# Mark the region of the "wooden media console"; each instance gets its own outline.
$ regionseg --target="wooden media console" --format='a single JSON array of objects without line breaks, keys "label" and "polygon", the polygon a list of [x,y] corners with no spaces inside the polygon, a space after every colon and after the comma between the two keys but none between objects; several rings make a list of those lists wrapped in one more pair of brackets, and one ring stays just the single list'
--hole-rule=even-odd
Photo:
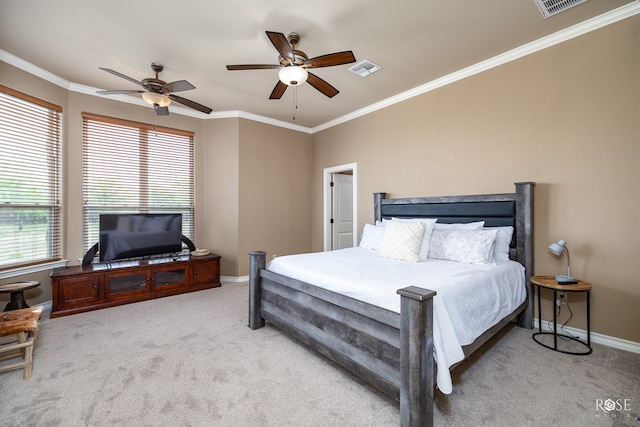
[{"label": "wooden media console", "polygon": [[50,317],[57,317],[178,294],[196,291],[220,286],[220,255],[211,254],[203,257],[183,256],[176,259],[170,258],[161,258],[125,261],[66,267],[55,269],[51,272],[52,286],[52,309]]}]

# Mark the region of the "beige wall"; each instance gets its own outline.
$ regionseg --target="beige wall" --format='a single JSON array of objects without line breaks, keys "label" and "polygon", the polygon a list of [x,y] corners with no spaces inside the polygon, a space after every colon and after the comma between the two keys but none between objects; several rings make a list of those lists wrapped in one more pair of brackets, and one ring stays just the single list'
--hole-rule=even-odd
[{"label": "beige wall", "polygon": [[196,246],[207,249],[221,256],[221,274],[229,276],[237,276],[238,264],[237,257],[239,221],[238,216],[239,202],[239,179],[238,175],[239,165],[239,119],[205,120],[205,141],[203,167],[203,181],[202,185],[205,194],[202,200],[203,214],[201,218],[203,226],[203,233],[196,238]]},{"label": "beige wall", "polygon": [[309,251],[311,246],[310,220],[311,190],[310,180],[311,158],[311,135],[244,119],[231,119],[206,120],[204,127],[204,146],[202,175],[204,192],[201,205],[204,213],[202,219],[203,232],[197,235],[196,244],[222,256],[221,270],[222,276],[241,277],[248,275],[248,252],[254,250],[265,250],[272,254],[283,254]]},{"label": "beige wall", "polygon": [[312,138],[310,134],[279,128],[248,120],[242,120],[240,140],[240,230],[238,242],[239,275],[248,275],[248,252],[254,250],[263,250],[267,252],[270,260],[273,255],[307,252],[311,249],[311,168]]},{"label": "beige wall", "polygon": [[[512,192],[516,181],[535,181],[535,274],[561,274],[566,271],[566,258],[557,259],[546,250],[548,243],[566,238],[571,254],[573,275],[592,283],[592,329],[596,332],[640,343],[640,283],[635,267],[640,250],[640,16],[616,24],[500,67],[316,134],[313,139],[313,250],[322,249],[322,206],[321,173],[324,168],[351,162],[358,163],[358,210],[360,227],[373,219],[372,192],[385,191],[392,197]],[[584,295],[571,294],[568,298],[574,313],[570,326],[586,330]],[[551,318],[551,311],[543,312],[543,318]],[[543,302],[543,310],[552,303],[548,300]]]}]

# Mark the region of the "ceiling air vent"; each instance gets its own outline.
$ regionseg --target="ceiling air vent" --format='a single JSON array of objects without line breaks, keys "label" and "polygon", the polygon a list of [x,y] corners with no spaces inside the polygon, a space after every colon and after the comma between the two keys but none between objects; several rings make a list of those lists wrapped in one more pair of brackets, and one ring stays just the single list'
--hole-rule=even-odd
[{"label": "ceiling air vent", "polygon": [[371,62],[367,60],[364,60],[349,68],[349,72],[350,71],[362,77],[365,77],[381,69],[382,67]]},{"label": "ceiling air vent", "polygon": [[540,10],[542,14],[545,19],[572,7],[576,6],[582,3],[584,3],[589,0],[534,0]]}]

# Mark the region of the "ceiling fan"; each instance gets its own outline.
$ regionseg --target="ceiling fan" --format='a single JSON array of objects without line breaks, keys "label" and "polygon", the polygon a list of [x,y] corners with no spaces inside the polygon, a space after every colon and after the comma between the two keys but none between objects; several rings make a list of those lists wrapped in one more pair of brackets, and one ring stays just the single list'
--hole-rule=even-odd
[{"label": "ceiling fan", "polygon": [[141,82],[111,69],[99,67],[100,69],[132,82],[143,87],[146,90],[103,90],[96,92],[107,95],[114,94],[122,94],[141,93],[144,100],[154,107],[156,114],[159,116],[169,115],[168,105],[170,105],[172,100],[184,105],[188,107],[207,114],[211,113],[212,109],[196,102],[190,100],[173,94],[173,92],[180,92],[195,89],[195,86],[185,80],[180,80],[169,83],[164,82],[158,78],[158,74],[164,69],[163,65],[152,62],[151,67],[155,74],[155,78],[145,78]]},{"label": "ceiling fan", "polygon": [[269,99],[280,99],[283,95],[288,86],[294,86],[302,84],[306,81],[317,90],[330,98],[339,93],[337,89],[321,78],[307,70],[309,69],[347,64],[357,61],[351,51],[336,52],[308,59],[307,53],[295,49],[300,40],[299,34],[292,32],[286,37],[282,33],[266,31],[267,36],[280,55],[278,59],[279,63],[274,65],[264,64],[227,65],[227,70],[279,69],[279,80],[270,95]]}]

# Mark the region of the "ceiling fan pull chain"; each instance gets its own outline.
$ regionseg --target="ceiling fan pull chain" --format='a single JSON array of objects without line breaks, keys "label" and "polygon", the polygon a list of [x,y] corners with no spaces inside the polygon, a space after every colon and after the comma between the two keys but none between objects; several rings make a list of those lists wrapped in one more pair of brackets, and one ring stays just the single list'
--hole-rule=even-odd
[{"label": "ceiling fan pull chain", "polygon": [[298,107],[297,104],[297,85],[292,88],[294,88],[293,103],[293,115],[292,119],[295,120],[295,109],[296,111]]}]

